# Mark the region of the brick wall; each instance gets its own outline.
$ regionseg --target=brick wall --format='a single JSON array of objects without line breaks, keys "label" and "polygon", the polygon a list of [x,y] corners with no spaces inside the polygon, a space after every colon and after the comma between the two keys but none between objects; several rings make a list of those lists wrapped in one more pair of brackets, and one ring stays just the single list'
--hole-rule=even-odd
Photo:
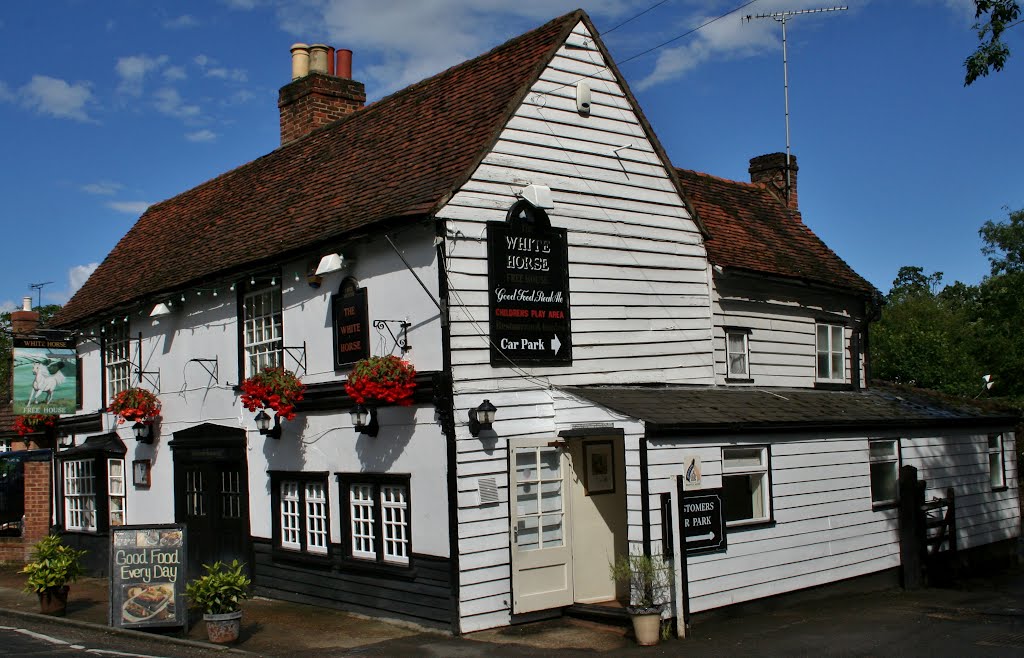
[{"label": "brick wall", "polygon": [[364,85],[360,82],[319,73],[312,73],[281,88],[279,96],[281,143],[284,144],[303,136],[314,130],[337,120],[362,108],[366,98]]},{"label": "brick wall", "polygon": [[34,544],[49,533],[51,521],[51,466],[49,462],[25,462],[24,467],[25,511],[25,524],[22,537],[0,537],[0,560],[10,562],[26,562]]}]

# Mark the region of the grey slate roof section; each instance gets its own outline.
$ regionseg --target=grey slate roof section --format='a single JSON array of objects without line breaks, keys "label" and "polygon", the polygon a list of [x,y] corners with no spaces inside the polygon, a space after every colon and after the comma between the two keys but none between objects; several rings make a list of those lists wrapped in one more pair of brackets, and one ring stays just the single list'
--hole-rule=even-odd
[{"label": "grey slate roof section", "polygon": [[707,388],[659,386],[592,386],[565,388],[567,392],[610,409],[645,421],[648,436],[678,432],[729,433],[764,431],[918,428],[1011,428],[1020,420],[1015,414],[1003,411],[990,411],[964,403],[949,402],[923,393],[884,388],[856,391],[831,391],[808,389]]}]

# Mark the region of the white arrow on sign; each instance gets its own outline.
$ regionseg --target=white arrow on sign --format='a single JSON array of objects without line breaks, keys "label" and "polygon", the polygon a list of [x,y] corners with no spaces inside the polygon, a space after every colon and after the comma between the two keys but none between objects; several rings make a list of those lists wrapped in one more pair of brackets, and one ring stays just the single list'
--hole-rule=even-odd
[{"label": "white arrow on sign", "polygon": [[701,541],[710,540],[714,539],[715,535],[712,531],[708,533],[703,535],[687,535],[686,538],[687,541]]},{"label": "white arrow on sign", "polygon": [[551,342],[551,348],[556,355],[561,347],[561,343],[558,339],[557,335],[554,335]]}]

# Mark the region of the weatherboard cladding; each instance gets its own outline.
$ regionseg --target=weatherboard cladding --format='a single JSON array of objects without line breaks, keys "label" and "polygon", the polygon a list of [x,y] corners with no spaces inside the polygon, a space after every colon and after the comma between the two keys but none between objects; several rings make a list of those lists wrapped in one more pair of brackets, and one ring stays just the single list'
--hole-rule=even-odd
[{"label": "weatherboard cladding", "polygon": [[276,262],[283,255],[294,254],[383,221],[426,216],[438,208],[474,169],[540,70],[584,15],[580,10],[554,20],[487,53],[398,92],[275,151],[148,209],[56,317],[54,325],[68,326],[155,294],[210,281],[213,277]]},{"label": "weatherboard cladding", "polygon": [[708,257],[712,264],[832,286],[868,295],[876,293],[874,287],[855,272],[801,221],[799,214],[790,212],[782,201],[763,184],[738,182],[684,169],[676,169],[684,191],[710,235],[706,242]]}]

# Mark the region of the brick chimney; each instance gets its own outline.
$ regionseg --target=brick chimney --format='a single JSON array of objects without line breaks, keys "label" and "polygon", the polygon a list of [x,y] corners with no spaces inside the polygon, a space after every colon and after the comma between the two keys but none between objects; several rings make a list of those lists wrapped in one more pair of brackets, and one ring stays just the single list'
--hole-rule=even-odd
[{"label": "brick chimney", "polygon": [[11,320],[12,332],[15,334],[34,334],[38,328],[40,317],[39,311],[32,311],[32,299],[29,295],[23,298],[23,305],[22,309],[11,313]]},{"label": "brick chimney", "polygon": [[362,108],[366,98],[364,84],[351,79],[351,50],[337,50],[321,44],[310,46],[300,43],[292,45],[292,82],[280,89],[279,100],[281,141],[282,145],[299,138],[322,126],[337,120]]},{"label": "brick chimney", "polygon": [[786,161],[787,157],[785,153],[773,153],[755,157],[750,160],[749,171],[752,183],[763,183],[778,193],[781,198],[791,210],[798,211],[797,180],[798,169],[796,156],[790,156],[789,177],[787,189]]}]

